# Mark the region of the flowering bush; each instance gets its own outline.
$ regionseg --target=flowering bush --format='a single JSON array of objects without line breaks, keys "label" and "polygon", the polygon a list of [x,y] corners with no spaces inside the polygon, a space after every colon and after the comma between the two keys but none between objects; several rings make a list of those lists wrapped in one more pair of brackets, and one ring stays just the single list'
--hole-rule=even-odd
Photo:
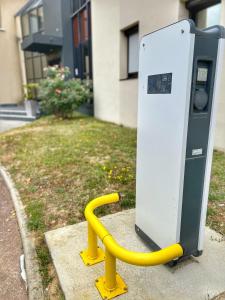
[{"label": "flowering bush", "polygon": [[39,85],[39,97],[41,101],[40,105],[42,110],[43,111],[48,114],[53,114],[60,117],[64,118],[68,118],[72,116],[74,110],[78,109],[81,104],[89,100],[92,96],[90,83],[82,81],[79,79],[66,79],[70,73],[69,68],[65,67],[54,66],[52,67],[48,67],[44,69],[46,74],[46,78],[42,80]]}]

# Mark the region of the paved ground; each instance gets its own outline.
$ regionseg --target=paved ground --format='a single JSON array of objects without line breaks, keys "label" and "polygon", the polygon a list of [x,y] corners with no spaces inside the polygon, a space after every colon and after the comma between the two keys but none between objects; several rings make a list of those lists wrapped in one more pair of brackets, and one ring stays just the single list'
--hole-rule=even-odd
[{"label": "paved ground", "polygon": [[[137,267],[118,261],[117,266],[118,273],[122,276],[128,286],[128,292],[117,299],[120,300],[173,300],[177,299],[188,300],[208,300],[225,291],[225,243],[219,234],[207,228],[205,239],[205,250],[201,257],[189,260],[172,269],[164,266],[148,267]],[[104,274],[104,262],[91,267],[84,266],[79,256],[79,252],[86,248],[87,236],[87,224],[85,222],[51,231],[46,233],[46,238],[61,285],[67,300],[96,300],[101,299],[94,285],[95,279]],[[109,230],[123,246],[131,250],[146,252],[149,251],[143,243],[137,236],[134,230],[134,225],[135,219],[134,210],[130,210],[101,218],[103,222]]]},{"label": "paved ground", "polygon": [[22,126],[28,123],[29,122],[19,121],[14,121],[4,120],[0,120],[0,132],[2,132],[15,128]]},{"label": "paved ground", "polygon": [[22,249],[20,237],[15,213],[12,202],[9,193],[2,180],[0,177],[0,300],[23,300],[28,299],[24,284],[20,276],[19,258],[22,253]]}]

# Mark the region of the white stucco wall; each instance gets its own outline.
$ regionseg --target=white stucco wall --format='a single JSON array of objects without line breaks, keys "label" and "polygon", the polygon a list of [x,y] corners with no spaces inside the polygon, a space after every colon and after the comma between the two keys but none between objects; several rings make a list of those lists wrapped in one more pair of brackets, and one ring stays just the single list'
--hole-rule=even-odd
[{"label": "white stucco wall", "polygon": [[120,123],[126,126],[131,127],[136,127],[137,125],[137,115],[138,85],[138,80],[136,79],[128,79],[130,80],[125,80],[120,82]]},{"label": "white stucco wall", "polygon": [[[137,22],[139,23],[139,34],[140,40],[143,35],[165,26],[169,24],[177,21],[181,18],[186,17],[187,11],[185,8],[184,4],[180,3],[179,0],[159,0],[161,1],[149,0],[136,1],[134,0],[120,0],[120,30],[122,30]],[[138,79],[130,79],[126,80],[120,81],[120,123],[126,126],[132,127],[136,127],[137,123],[137,111],[138,89]],[[120,43],[120,53],[123,53],[122,45],[124,44]],[[123,67],[121,61],[121,68],[125,68]],[[122,70],[121,73],[125,73]]]},{"label": "white stucco wall", "polygon": [[117,123],[119,123],[119,4],[120,0],[92,0],[92,29],[93,51],[93,69],[95,106],[94,108],[96,117],[105,120]]},{"label": "white stucco wall", "polygon": [[0,32],[0,103],[16,103],[22,100],[23,96],[22,89],[22,74],[20,60],[20,52],[18,47],[18,43],[16,25],[16,20],[14,16],[19,9],[26,3],[26,0],[15,0],[11,1],[5,0],[1,0],[0,3],[1,6],[2,24],[3,29]]},{"label": "white stucco wall", "polygon": [[[215,139],[215,146],[217,149],[225,151],[225,83],[225,52],[223,61],[221,78],[219,96],[217,100],[218,101],[217,110],[216,120]],[[221,25],[225,26],[225,0],[222,0],[221,19]]]},{"label": "white stucco wall", "polygon": [[132,0],[92,0],[92,20],[93,42],[93,72],[95,100],[95,116],[100,119],[110,121],[132,127],[136,127],[137,119],[138,79],[131,79],[125,80],[127,67],[126,64],[126,39],[123,35],[122,30],[138,22],[139,24],[139,32],[140,40],[143,35],[183,18],[186,12],[184,8],[184,4],[181,4],[179,0],[162,0],[158,1],[152,0],[144,0],[140,1]]}]

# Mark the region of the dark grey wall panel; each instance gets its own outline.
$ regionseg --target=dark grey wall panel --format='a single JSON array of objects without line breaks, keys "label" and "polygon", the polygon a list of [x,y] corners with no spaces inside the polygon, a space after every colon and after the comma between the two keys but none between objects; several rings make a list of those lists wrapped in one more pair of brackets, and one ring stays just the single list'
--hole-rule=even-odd
[{"label": "dark grey wall panel", "polygon": [[71,77],[73,77],[73,70],[74,66],[73,59],[73,40],[72,23],[72,19],[71,17],[72,13],[71,6],[71,2],[68,0],[61,0],[61,11],[62,15],[63,33],[63,40],[62,59],[62,64],[65,66],[69,67],[71,71]]},{"label": "dark grey wall panel", "polygon": [[[47,35],[51,35],[59,37],[62,37],[63,35],[63,30],[61,14],[62,13],[61,8],[61,0],[45,0],[43,1],[44,19],[44,30]],[[66,1],[69,2],[71,1]]]}]

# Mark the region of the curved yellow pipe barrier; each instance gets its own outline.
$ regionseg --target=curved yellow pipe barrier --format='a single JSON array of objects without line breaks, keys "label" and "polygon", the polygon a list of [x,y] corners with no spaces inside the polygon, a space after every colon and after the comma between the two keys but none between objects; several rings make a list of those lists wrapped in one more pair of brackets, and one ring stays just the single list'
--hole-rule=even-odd
[{"label": "curved yellow pipe barrier", "polygon": [[[180,244],[175,244],[160,250],[154,252],[146,253],[130,251],[119,245],[115,240],[107,229],[103,225],[97,217],[95,216],[94,211],[96,208],[106,204],[114,203],[119,201],[120,197],[118,193],[115,193],[97,198],[89,202],[85,209],[85,217],[88,222],[88,246],[87,250],[81,252],[80,254],[83,260],[86,265],[92,265],[105,259],[105,276],[101,277],[96,281],[96,285],[103,299],[111,299],[123,293],[127,292],[127,287],[123,280],[116,272],[116,258],[129,264],[141,266],[153,266],[166,263],[183,255],[183,249]],[[106,249],[105,254],[97,245],[97,236],[101,239]]]}]

